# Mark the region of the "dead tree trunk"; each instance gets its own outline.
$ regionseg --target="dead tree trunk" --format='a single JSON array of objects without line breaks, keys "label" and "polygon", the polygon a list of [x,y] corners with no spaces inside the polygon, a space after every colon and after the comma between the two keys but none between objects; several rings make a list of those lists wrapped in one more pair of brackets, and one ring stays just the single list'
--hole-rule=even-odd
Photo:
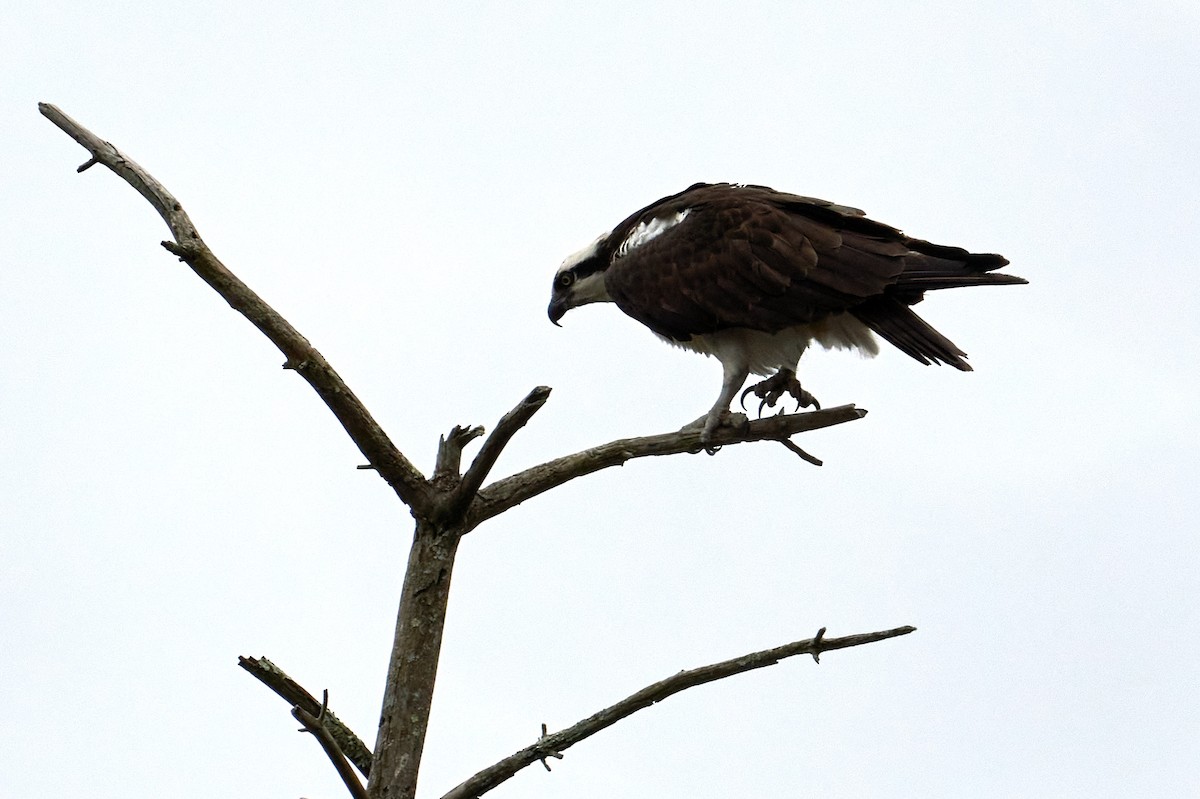
[{"label": "dead tree trunk", "polygon": [[[274,343],[285,356],[285,367],[296,371],[310,384],[359,448],[371,468],[391,486],[416,520],[384,691],[374,753],[328,710],[327,693],[321,703],[266,659],[240,658],[240,665],[289,702],[295,715],[322,745],[354,798],[407,799],[414,797],[428,723],[456,552],[463,536],[488,519],[572,479],[640,457],[702,452],[699,427],[606,443],[485,484],[504,447],[549,398],[550,388],[537,387],[497,423],[464,474],[461,470],[463,447],[485,432],[479,427],[455,427],[440,442],[434,474],[427,479],[400,451],[332,367],[303,336],[221,263],[203,241],[180,203],[144,169],[50,104],[39,104],[40,112],[89,151],[90,158],[78,171],[102,163],[141,193],[164,219],[174,239],[162,243]],[[827,639],[823,627],[814,637],[683,672],[653,684],[563,730],[542,735],[535,743],[480,771],[444,795],[443,799],[465,799],[482,795],[533,762],[541,762],[639,710],[687,688],[773,664],[788,657],[856,646],[911,633],[913,626]],[[810,462],[821,463],[790,441],[794,434],[862,418],[866,411],[846,406],[808,413],[776,416],[718,429],[709,447],[768,440],[778,442]],[[350,764],[369,780],[365,788]]]},{"label": "dead tree trunk", "polygon": [[413,798],[425,737],[425,725],[412,722],[429,717],[447,607],[454,560],[460,538],[457,530],[442,531],[427,523],[418,523],[409,557],[387,676],[372,769],[371,786],[382,786],[373,795]]}]

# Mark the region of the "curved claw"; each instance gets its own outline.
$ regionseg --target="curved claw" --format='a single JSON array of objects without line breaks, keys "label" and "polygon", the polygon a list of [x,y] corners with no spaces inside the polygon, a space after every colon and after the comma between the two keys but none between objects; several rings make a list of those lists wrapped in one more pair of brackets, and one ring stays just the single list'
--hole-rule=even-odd
[{"label": "curved claw", "polygon": [[[746,411],[745,400],[747,395],[755,391],[755,386],[751,386],[743,391],[740,398],[740,404],[743,411]],[[761,409],[760,414],[761,416]]]},{"label": "curved claw", "polygon": [[[745,403],[747,396],[753,394],[761,399],[757,416],[762,417],[764,409],[768,407],[774,408],[777,403],[785,393],[797,400],[796,412],[809,407],[820,410],[821,406],[814,396],[802,388],[792,375],[788,380],[783,377],[786,373],[780,372],[774,376],[743,390],[740,396],[740,404],[743,410],[747,410]],[[785,412],[781,409],[780,413]]]}]

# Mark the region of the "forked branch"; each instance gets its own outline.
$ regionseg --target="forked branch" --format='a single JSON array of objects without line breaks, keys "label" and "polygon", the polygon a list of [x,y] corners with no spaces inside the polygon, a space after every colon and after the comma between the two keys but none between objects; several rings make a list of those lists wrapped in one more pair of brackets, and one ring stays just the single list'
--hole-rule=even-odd
[{"label": "forked branch", "polygon": [[562,751],[642,709],[650,706],[686,689],[752,670],[776,664],[783,659],[807,653],[818,659],[822,652],[862,645],[908,634],[915,631],[915,627],[905,626],[889,630],[834,638],[824,638],[824,627],[815,637],[698,668],[683,671],[646,687],[626,698],[561,731],[540,737],[536,742],[476,774],[443,796],[442,799],[475,799],[509,779],[522,769],[549,756],[561,756]]},{"label": "forked branch", "polygon": [[317,740],[339,774],[354,799],[367,799],[367,791],[351,768],[337,742],[324,725],[328,700],[328,690],[323,692],[323,700],[318,714],[312,714],[300,706],[293,707],[292,714],[303,726],[301,732],[311,733]]}]

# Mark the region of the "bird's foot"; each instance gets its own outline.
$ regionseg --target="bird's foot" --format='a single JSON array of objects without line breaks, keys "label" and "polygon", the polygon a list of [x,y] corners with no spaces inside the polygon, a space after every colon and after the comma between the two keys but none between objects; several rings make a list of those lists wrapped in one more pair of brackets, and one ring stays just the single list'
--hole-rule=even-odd
[{"label": "bird's foot", "polygon": [[798,402],[797,410],[811,406],[816,410],[820,410],[820,404],[812,394],[802,388],[793,371],[789,370],[780,370],[770,377],[744,390],[740,400],[744,410],[746,396],[752,393],[761,400],[758,412],[761,417],[764,407],[774,408],[778,400],[785,394],[790,395]]},{"label": "bird's foot", "polygon": [[722,427],[740,429],[749,422],[745,414],[733,412],[727,409],[721,410],[714,409],[704,416],[684,426],[683,430],[701,429],[700,443],[708,454],[714,454],[721,448],[711,444],[712,439],[717,430]]}]

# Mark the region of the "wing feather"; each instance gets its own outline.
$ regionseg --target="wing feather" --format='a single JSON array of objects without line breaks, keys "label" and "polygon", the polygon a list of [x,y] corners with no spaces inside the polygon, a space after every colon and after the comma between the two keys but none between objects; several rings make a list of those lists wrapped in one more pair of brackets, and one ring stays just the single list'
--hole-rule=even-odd
[{"label": "wing feather", "polygon": [[972,367],[964,360],[967,355],[950,340],[927,323],[901,301],[894,297],[884,296],[866,302],[851,311],[853,315],[899,349],[924,364],[945,363],[963,371],[972,371]]},{"label": "wing feather", "polygon": [[[621,309],[661,334],[680,340],[734,326],[770,332],[815,321],[845,310],[883,290],[903,268],[895,261],[905,249],[868,242],[857,249],[843,247],[844,234],[824,222],[797,215],[772,200],[773,191],[724,188],[717,194],[694,191],[691,197],[679,196],[644,210],[613,230],[615,241],[641,223],[688,209],[686,220],[615,259],[605,274],[606,288]],[[823,205],[822,212],[835,218],[842,215]],[[788,195],[791,204],[801,200]]]}]

